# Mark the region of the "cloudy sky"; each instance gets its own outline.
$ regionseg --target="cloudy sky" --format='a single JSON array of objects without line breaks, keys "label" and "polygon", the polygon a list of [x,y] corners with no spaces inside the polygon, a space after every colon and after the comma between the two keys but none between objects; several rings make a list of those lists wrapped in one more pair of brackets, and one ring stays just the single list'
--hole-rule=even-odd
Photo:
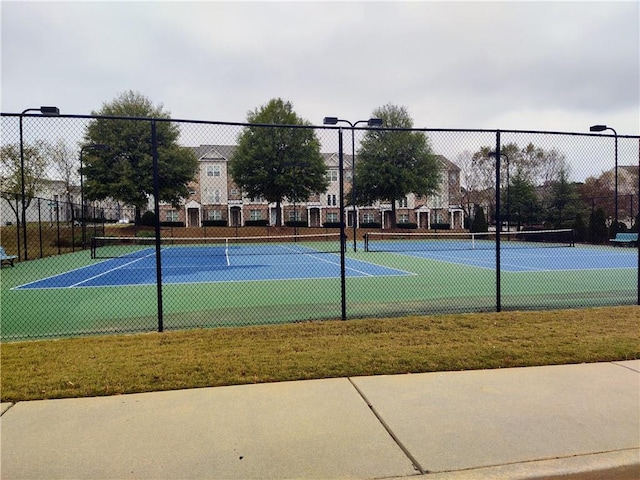
[{"label": "cloudy sky", "polygon": [[525,129],[583,132],[593,123],[606,123],[622,134],[640,134],[640,5],[638,1],[509,2],[397,1],[275,2],[215,1],[71,2],[1,1],[1,112],[17,112],[42,105],[57,105],[64,114],[90,114],[125,90],[136,90],[164,107],[173,118],[243,122],[248,112],[277,96],[292,101],[299,116],[320,125],[324,116],[337,116],[354,121],[368,118],[374,108],[389,103],[406,106],[418,128]]}]

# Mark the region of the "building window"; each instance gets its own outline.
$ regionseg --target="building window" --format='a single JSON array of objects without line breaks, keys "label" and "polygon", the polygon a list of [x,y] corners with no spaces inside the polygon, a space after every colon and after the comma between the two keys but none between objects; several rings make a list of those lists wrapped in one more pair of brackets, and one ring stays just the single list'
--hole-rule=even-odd
[{"label": "building window", "polygon": [[329,182],[334,182],[338,181],[338,171],[336,170],[328,170],[326,176],[327,174],[327,180],[331,181]]},{"label": "building window", "polygon": [[363,222],[366,223],[372,223],[375,221],[375,217],[373,213],[364,213],[363,216]]},{"label": "building window", "polygon": [[230,190],[230,194],[233,196],[238,196],[239,194],[239,190],[235,188],[234,188]]},{"label": "building window", "polygon": [[401,208],[407,208],[408,204],[408,202],[407,197],[404,197],[398,200],[398,207]]},{"label": "building window", "polygon": [[192,188],[190,188],[189,191],[189,195],[193,196],[196,195],[196,190]]},{"label": "building window", "polygon": [[398,223],[409,223],[409,215],[407,214],[400,214],[398,217]]},{"label": "building window", "polygon": [[207,176],[210,177],[220,177],[221,175],[221,166],[219,165],[208,165],[206,168]]},{"label": "building window", "polygon": [[338,214],[339,213],[330,212],[332,213],[327,213],[327,222],[333,223],[337,223],[339,221]]},{"label": "building window", "polygon": [[298,210],[291,210],[287,213],[289,213],[289,221],[300,221],[301,219],[301,212]]},{"label": "building window", "polygon": [[328,194],[327,197],[327,205],[332,206],[336,206],[336,195],[334,194]]},{"label": "building window", "polygon": [[209,210],[207,213],[208,219],[211,220],[222,220],[222,214],[221,210]]},{"label": "building window", "polygon": [[179,219],[178,211],[176,210],[168,210],[166,213],[166,221],[173,222],[177,222]]},{"label": "building window", "polygon": [[250,220],[261,220],[262,218],[262,211],[257,209],[253,209],[251,210],[250,211]]}]

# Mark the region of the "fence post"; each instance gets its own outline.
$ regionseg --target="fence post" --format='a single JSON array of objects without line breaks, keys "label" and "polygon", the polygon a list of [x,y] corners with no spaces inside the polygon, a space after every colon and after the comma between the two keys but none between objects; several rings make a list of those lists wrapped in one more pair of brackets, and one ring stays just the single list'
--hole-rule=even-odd
[{"label": "fence post", "polygon": [[38,197],[38,203],[37,201],[38,209],[38,217],[39,239],[39,244],[40,258],[43,258],[43,244],[42,229],[41,208],[41,199],[42,198]]},{"label": "fence post", "polygon": [[496,311],[501,312],[501,252],[500,248],[501,234],[501,214],[500,181],[500,166],[501,152],[500,129],[496,133],[496,149],[495,153],[496,167],[496,198],[495,196],[496,208],[495,216],[496,222],[496,292]]},{"label": "fence post", "polygon": [[345,224],[344,185],[344,169],[343,146],[343,130],[341,127],[338,132],[339,134],[339,175],[340,217],[340,258],[341,294],[341,319],[346,321],[346,285],[345,262],[346,240]]},{"label": "fence post", "polygon": [[19,209],[18,202],[18,198],[17,195],[15,199],[16,209],[16,223],[17,245],[17,255],[20,260],[21,257],[21,237],[20,233],[21,229],[21,225]]},{"label": "fence post", "polygon": [[155,120],[151,120],[152,151],[153,165],[154,198],[155,220],[155,237],[156,259],[156,272],[157,294],[158,324],[158,331],[163,333],[163,314],[162,281],[161,250],[161,237],[159,203],[159,195],[160,189],[159,176],[157,134],[157,126]]}]

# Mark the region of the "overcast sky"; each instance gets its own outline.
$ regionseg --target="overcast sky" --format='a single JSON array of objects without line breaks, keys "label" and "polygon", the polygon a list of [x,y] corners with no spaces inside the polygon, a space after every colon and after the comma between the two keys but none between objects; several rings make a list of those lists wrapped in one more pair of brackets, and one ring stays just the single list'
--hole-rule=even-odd
[{"label": "overcast sky", "polygon": [[368,118],[374,108],[389,103],[406,106],[418,128],[523,129],[583,132],[593,123],[606,123],[622,134],[640,134],[640,1],[567,2],[426,2],[308,2],[245,2],[241,1],[167,2],[30,2],[1,0],[1,112],[17,112],[42,105],[57,105],[64,114],[90,114],[125,90],[136,90],[164,107],[173,118],[239,122],[245,121],[248,112],[278,96],[292,102],[298,115],[319,126],[324,116],[336,116],[354,121]]}]

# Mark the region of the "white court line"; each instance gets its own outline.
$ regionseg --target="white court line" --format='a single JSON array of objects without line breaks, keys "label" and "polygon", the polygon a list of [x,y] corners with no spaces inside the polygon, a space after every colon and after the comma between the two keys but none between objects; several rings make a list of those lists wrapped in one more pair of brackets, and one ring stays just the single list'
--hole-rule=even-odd
[{"label": "white court line", "polygon": [[139,258],[132,261],[118,266],[118,267],[110,269],[97,275],[95,275],[75,284],[73,284],[65,288],[73,288],[100,277],[128,266],[132,264],[150,257],[155,256],[155,252],[154,252]]},{"label": "white court line", "polygon": [[[307,253],[296,250],[290,247],[281,246],[285,249],[290,249],[298,254],[302,254],[309,257],[314,258],[323,262],[339,266],[341,265],[340,262],[330,261],[322,257],[317,256],[311,252]],[[367,277],[372,277],[383,276],[362,271],[355,268],[349,267],[346,266],[346,260],[345,262],[345,269],[350,271],[355,272]],[[407,274],[414,274],[411,272],[404,272],[404,271],[368,262],[362,262],[377,267],[395,271],[400,272]],[[334,253],[328,253],[335,257],[339,254]],[[348,258],[345,255],[345,260]],[[356,261],[360,260],[350,259]]]}]

